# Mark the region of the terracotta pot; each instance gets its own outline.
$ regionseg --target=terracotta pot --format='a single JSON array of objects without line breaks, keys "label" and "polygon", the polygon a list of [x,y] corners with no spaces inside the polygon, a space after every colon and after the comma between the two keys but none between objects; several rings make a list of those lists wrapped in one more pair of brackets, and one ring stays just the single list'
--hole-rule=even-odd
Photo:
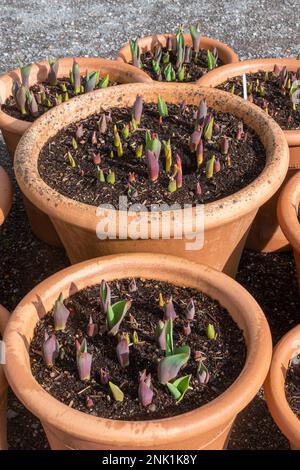
[{"label": "terracotta pot", "polygon": [[6,218],[11,208],[12,202],[12,189],[10,180],[8,176],[3,167],[0,166],[0,226],[2,225]]},{"label": "terracotta pot", "polygon": [[[246,247],[258,251],[269,252],[282,251],[289,248],[288,242],[278,224],[276,216],[276,207],[280,191],[279,189],[269,201],[260,208],[249,233],[246,243]],[[230,64],[216,69],[210,72],[198,80],[197,84],[204,86],[216,87],[230,79],[240,76],[245,73],[255,73],[259,71],[272,71],[275,64],[282,66],[286,65],[289,71],[296,71],[300,66],[300,62],[295,59],[283,58],[274,58],[270,59],[260,59],[248,60],[234,64]],[[300,167],[300,130],[286,130],[284,132],[289,146],[290,156],[289,170],[286,177],[285,183],[291,178]]]},{"label": "terracotta pot", "polygon": [[[226,447],[231,427],[237,414],[252,400],[263,382],[268,371],[272,351],[270,331],[266,320],[259,306],[246,290],[231,278],[210,268],[175,257],[141,253],[135,254],[105,257],[88,261],[68,268],[54,275],[37,286],[23,299],[14,312],[5,333],[6,351],[6,362],[5,371],[10,385],[18,397],[29,410],[41,420],[52,449],[104,449],[117,450],[132,449],[222,449]],[[206,405],[184,414],[172,418],[147,421],[121,421],[99,418],[77,411],[59,402],[45,391],[32,376],[28,354],[28,349],[33,336],[36,323],[49,311],[60,292],[67,297],[86,287],[99,283],[99,279],[111,280],[138,277],[165,281],[176,285],[194,288],[219,301],[244,332],[247,349],[247,357],[245,365],[241,373],[234,383],[221,395]]]},{"label": "terracotta pot", "polygon": [[298,218],[298,211],[300,199],[300,172],[298,171],[285,186],[280,195],[278,202],[277,211],[278,221],[283,232],[293,249],[296,265],[299,288],[300,290],[300,224]]},{"label": "terracotta pot", "polygon": [[[7,383],[3,367],[0,363],[0,450],[7,450],[7,419],[6,415],[7,395]],[[6,325],[9,319],[9,313],[4,307],[0,305],[0,336],[3,336]]]},{"label": "terracotta pot", "polygon": [[[121,64],[111,60],[98,58],[77,58],[81,73],[85,75],[86,69],[90,72],[100,70],[101,76],[110,75],[111,80],[119,83],[152,82],[151,78],[147,74],[140,70],[126,64]],[[27,214],[33,233],[40,239],[54,246],[61,246],[61,242],[49,218],[43,213],[35,207],[25,197],[24,202]],[[6,145],[11,158],[13,160],[15,151],[19,141],[24,133],[33,123],[17,119],[0,110],[0,127]],[[20,74],[19,70],[14,70],[6,74],[0,76],[0,103],[4,103],[11,94],[12,86],[14,80],[20,81]],[[32,70],[30,74],[30,86],[45,81],[47,78],[49,67],[48,60],[32,65]],[[59,62],[59,67],[58,78],[64,78],[68,75],[73,63],[73,58],[61,58]]]},{"label": "terracotta pot", "polygon": [[300,326],[297,326],[287,333],[279,342],[275,347],[271,364],[270,370],[264,385],[265,396],[269,410],[274,420],[283,434],[287,437],[293,450],[300,450],[300,420],[293,412],[286,398],[285,391],[285,379],[290,360],[300,353]]},{"label": "terracotta pot", "polygon": [[[212,50],[215,46],[218,50],[219,57],[224,64],[234,63],[239,61],[237,54],[228,46],[224,43],[212,38],[206,37],[201,37],[200,46],[201,49],[207,49]],[[175,34],[159,34],[157,35],[149,36],[138,39],[138,44],[140,48],[140,52],[143,53],[150,51],[153,51],[156,45],[160,45],[165,48],[168,36],[175,37]],[[116,60],[130,64],[132,59],[129,42],[120,49],[117,56]],[[186,45],[192,46],[192,40],[190,34],[184,34],[184,39]]]},{"label": "terracotta pot", "polygon": [[[288,163],[288,149],[284,135],[279,126],[259,108],[237,97],[228,97],[228,93],[217,90],[197,87],[193,85],[161,84],[120,86],[115,90],[110,89],[79,97],[52,110],[38,120],[24,136],[16,151],[15,168],[16,177],[22,191],[34,205],[49,215],[56,228],[72,263],[103,255],[133,252],[157,252],[182,256],[188,259],[209,265],[233,275],[235,274],[248,230],[259,207],[271,197],[281,184],[286,174]],[[175,239],[173,235],[178,224],[173,214],[167,211],[155,213],[159,226],[159,239],[144,239],[133,240],[128,238],[122,239],[123,224],[121,211],[116,211],[118,226],[117,239],[99,240],[96,235],[96,228],[102,217],[96,215],[96,207],[80,203],[61,195],[47,185],[40,177],[37,166],[39,153],[45,142],[57,133],[61,128],[95,113],[101,108],[132,106],[138,92],[142,94],[145,102],[156,102],[159,94],[169,103],[179,103],[184,100],[189,104],[198,104],[201,97],[206,96],[210,107],[231,113],[244,120],[246,124],[255,129],[266,149],[267,161],[265,168],[258,178],[246,187],[232,195],[204,206],[204,248],[196,250],[186,250],[187,239],[193,232],[186,232],[182,240]],[[189,227],[196,227],[194,207],[193,212],[182,209],[175,212],[185,218],[185,222],[190,222]],[[169,214],[171,221],[171,239],[162,239],[162,223]],[[142,236],[150,238],[150,223]],[[136,213],[130,213],[128,220],[137,220]],[[151,223],[151,213],[146,215]]]}]

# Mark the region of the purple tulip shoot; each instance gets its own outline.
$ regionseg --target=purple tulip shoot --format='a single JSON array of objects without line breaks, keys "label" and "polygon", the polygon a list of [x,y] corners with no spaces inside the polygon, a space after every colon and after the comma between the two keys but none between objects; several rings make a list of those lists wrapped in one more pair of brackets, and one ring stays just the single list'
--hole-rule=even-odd
[{"label": "purple tulip shoot", "polygon": [[94,403],[91,397],[87,396],[86,399],[86,406],[88,409],[92,409],[94,407]]},{"label": "purple tulip shoot", "polygon": [[204,384],[204,385],[208,383],[210,378],[210,374],[209,374],[208,370],[204,364],[202,360],[200,360],[199,363],[197,370],[197,377],[200,384]]},{"label": "purple tulip shoot", "polygon": [[50,85],[53,86],[57,85],[57,78],[59,66],[59,59],[49,58],[49,70],[47,80]]},{"label": "purple tulip shoot", "polygon": [[102,310],[105,313],[107,313],[108,309],[109,304],[110,306],[111,300],[111,292],[109,284],[103,280],[101,281],[100,290],[100,299]]},{"label": "purple tulip shoot", "polygon": [[55,328],[56,331],[64,331],[66,327],[67,321],[69,317],[70,312],[66,306],[65,308],[64,301],[62,294],[60,294],[60,295],[56,302],[55,303],[53,315]]},{"label": "purple tulip shoot", "polygon": [[98,333],[98,326],[97,324],[93,322],[93,319],[91,315],[89,318],[89,321],[87,327],[87,336],[89,337],[93,337],[97,335]]},{"label": "purple tulip shoot", "polygon": [[124,368],[128,366],[129,366],[129,345],[128,340],[126,336],[123,336],[118,343],[116,350],[118,360],[120,365]]},{"label": "purple tulip shoot", "polygon": [[157,180],[159,176],[159,164],[158,159],[154,152],[148,149],[146,151],[146,159],[148,170],[149,179],[153,182],[157,181]]},{"label": "purple tulip shoot", "polygon": [[194,301],[191,297],[190,301],[187,306],[186,311],[186,315],[185,313],[186,320],[190,321],[194,320],[195,312],[195,306]]},{"label": "purple tulip shoot", "polygon": [[100,377],[100,382],[103,386],[104,385],[108,384],[109,380],[109,373],[107,369],[103,368],[101,368],[99,373]]},{"label": "purple tulip shoot", "polygon": [[176,316],[177,316],[174,307],[173,302],[171,297],[169,300],[167,300],[164,306],[164,320],[170,320],[168,319],[175,320]]},{"label": "purple tulip shoot", "polygon": [[83,352],[79,354],[78,361],[78,371],[79,377],[81,381],[86,381],[90,380],[91,367],[92,363],[92,354],[91,354],[87,352]]},{"label": "purple tulip shoot", "polygon": [[135,121],[138,125],[142,122],[141,121],[143,110],[143,101],[142,96],[138,95],[137,96],[133,106],[133,117]]},{"label": "purple tulip shoot", "polygon": [[140,402],[142,406],[146,407],[150,405],[152,402],[154,393],[153,392],[151,385],[151,373],[147,374],[146,370],[142,371],[144,372],[140,372],[138,392],[138,397]]},{"label": "purple tulip shoot", "polygon": [[59,352],[59,345],[56,337],[54,333],[49,335],[45,330],[45,338],[42,349],[43,349],[43,354],[44,360],[47,366],[48,367],[52,367],[54,364]]}]

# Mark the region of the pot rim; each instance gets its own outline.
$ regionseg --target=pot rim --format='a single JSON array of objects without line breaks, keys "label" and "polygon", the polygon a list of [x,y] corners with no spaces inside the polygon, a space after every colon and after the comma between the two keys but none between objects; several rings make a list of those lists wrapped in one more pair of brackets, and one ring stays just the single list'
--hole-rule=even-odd
[{"label": "pot rim", "polygon": [[[272,71],[275,64],[280,65],[286,65],[288,69],[294,72],[300,67],[300,61],[292,58],[258,58],[225,65],[209,72],[198,80],[196,84],[203,86],[215,87],[223,83],[229,79],[237,77],[245,73],[254,73],[260,70],[267,71]],[[300,129],[296,130],[284,130],[284,132],[290,147],[296,146],[300,146]]]},{"label": "pot rim", "polygon": [[[224,198],[204,205],[205,228],[210,229],[221,224],[227,223],[255,210],[270,198],[280,186],[284,179],[288,168],[289,153],[287,143],[282,130],[266,113],[256,106],[249,103],[238,97],[232,97],[226,92],[206,87],[199,87],[195,85],[158,84],[154,82],[150,85],[140,83],[137,89],[137,84],[121,85],[112,93],[109,88],[93,92],[73,99],[51,110],[36,120],[23,136],[18,145],[15,155],[14,169],[18,183],[22,191],[34,205],[52,217],[95,233],[96,227],[100,220],[96,213],[96,206],[84,204],[64,196],[48,186],[39,175],[37,163],[40,149],[51,134],[55,135],[59,128],[63,127],[59,123],[62,119],[65,126],[72,122],[77,120],[77,114],[82,119],[93,114],[106,100],[122,107],[122,99],[128,99],[133,103],[137,92],[143,94],[145,101],[153,102],[155,96],[169,97],[168,102],[178,102],[184,98],[188,101],[195,102],[199,98],[205,96],[214,103],[213,107],[227,112],[231,112],[248,123],[258,134],[266,150],[267,161],[263,170],[255,180],[237,192]],[[179,209],[181,215],[192,227],[196,212],[195,206],[192,211],[185,209]],[[160,235],[162,231],[161,223],[162,212],[157,212],[160,222]],[[171,220],[171,233],[174,233],[175,222]],[[120,211],[116,210],[114,214],[118,223]],[[136,214],[132,213],[129,218],[136,219]],[[44,141],[37,144],[40,135]]]},{"label": "pot rim", "polygon": [[11,208],[12,204],[12,188],[10,180],[5,170],[1,165],[0,168],[0,226],[3,224]]},{"label": "pot rim", "polygon": [[[5,329],[10,317],[10,315],[8,311],[4,306],[0,305],[0,335],[3,337]],[[0,364],[0,397],[2,396],[1,395],[7,387],[7,381],[5,376],[4,369],[2,364]]]},{"label": "pot rim", "polygon": [[[219,55],[225,64],[238,62],[239,58],[235,51],[231,47],[224,43],[216,39],[205,36],[201,36],[200,43],[200,48],[209,49],[215,47],[217,47]],[[151,43],[151,51],[155,45],[154,41],[163,45],[167,44],[166,43],[167,37],[175,37],[176,33],[164,34],[156,34],[139,38],[138,39],[138,44],[141,49],[145,51],[149,50],[149,43]],[[115,60],[121,62],[128,63],[128,57],[131,57],[130,46],[128,41],[118,52]],[[189,33],[184,33],[185,43],[191,45],[192,41],[191,37]],[[195,81],[190,83],[196,83]],[[156,82],[156,80],[152,80]]]},{"label": "pot rim", "polygon": [[286,374],[290,359],[300,353],[300,324],[291,330],[279,341],[274,349],[271,365],[267,378],[264,385],[264,389],[269,410],[274,420],[282,432],[296,448],[300,448],[300,421],[291,408],[287,400],[285,393],[285,382]]},{"label": "pot rim", "polygon": [[280,195],[277,205],[277,215],[280,226],[285,236],[296,252],[300,252],[300,223],[298,219],[298,211],[300,199],[300,172],[297,172],[284,187]]},{"label": "pot rim", "polygon": [[[114,73],[114,71],[122,70],[133,83],[153,82],[150,76],[143,71],[129,64],[121,63],[117,63],[113,60],[97,57],[75,57],[80,67],[80,72],[82,76],[85,74],[86,67],[94,70],[101,67],[101,70],[104,70],[104,74],[110,73]],[[16,134],[22,134],[34,123],[22,120],[11,116],[2,110],[0,105],[0,127]],[[19,69],[14,69],[4,74],[0,75],[0,103],[4,103],[7,98],[11,95],[11,88],[13,80],[20,80],[21,75]],[[43,74],[48,73],[49,69],[49,64],[47,60],[45,60],[32,64],[31,77]],[[74,56],[70,57],[59,57],[60,65],[72,67],[73,60]],[[30,78],[30,87],[39,82],[38,80]],[[60,68],[58,74],[58,78],[62,78],[66,75]]]},{"label": "pot rim", "polygon": [[[5,332],[6,354],[5,372],[10,385],[22,403],[46,425],[54,426],[61,431],[88,441],[99,442],[109,445],[114,442],[121,450],[129,439],[133,438],[137,447],[145,447],[155,439],[162,437],[163,444],[182,439],[182,423],[184,419],[185,439],[194,434],[219,427],[223,423],[229,423],[238,412],[250,402],[265,379],[270,363],[272,351],[272,342],[268,323],[260,307],[247,291],[234,280],[228,276],[211,268],[168,255],[140,253],[127,255],[109,256],[83,262],[60,271],[38,285],[22,300],[13,313]],[[109,280],[134,276],[152,278],[178,284],[197,288],[213,298],[219,299],[225,308],[230,308],[230,313],[243,329],[247,348],[247,356],[243,370],[231,386],[217,398],[205,405],[187,413],[169,418],[147,421],[120,421],[95,417],[73,409],[55,399],[40,386],[32,375],[27,351],[34,327],[39,317],[47,312],[46,302],[53,304],[53,300],[61,291],[65,297],[104,278]],[[28,321],[33,324],[29,328]]]}]

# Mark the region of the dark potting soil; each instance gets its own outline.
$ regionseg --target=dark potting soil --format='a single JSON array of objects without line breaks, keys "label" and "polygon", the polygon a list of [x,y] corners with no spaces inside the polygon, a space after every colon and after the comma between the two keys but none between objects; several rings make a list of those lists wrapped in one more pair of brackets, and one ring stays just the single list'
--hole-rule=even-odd
[{"label": "dark potting soil", "polygon": [[[296,111],[293,111],[291,98],[288,93],[284,96],[281,92],[278,81],[280,80],[270,72],[266,81],[264,72],[259,72],[254,74],[246,74],[247,83],[252,85],[253,88],[251,94],[253,98],[253,103],[264,109],[265,109],[267,105],[269,115],[280,125],[282,129],[288,130],[295,129],[300,129],[300,104],[296,105]],[[243,88],[242,77],[236,77],[216,87],[222,90],[229,91],[234,84],[234,94],[243,97]],[[265,87],[265,96],[261,97],[259,89],[256,91],[256,80]]]},{"label": "dark potting soil", "polygon": [[[121,325],[120,332],[127,332],[132,338],[132,332],[137,331],[140,343],[130,346],[130,365],[124,369],[119,365],[116,354],[117,338],[108,336],[105,324],[105,316],[101,311],[99,295],[99,285],[82,290],[66,300],[65,305],[73,309],[73,315],[68,320],[65,332],[56,333],[60,348],[60,355],[51,371],[45,366],[41,353],[45,330],[53,331],[53,317],[50,312],[38,323],[30,348],[30,356],[33,375],[42,386],[52,395],[69,406],[94,415],[108,418],[124,420],[143,420],[169,417],[186,412],[208,403],[227,389],[239,375],[245,362],[246,348],[242,332],[223,308],[215,301],[193,289],[178,287],[162,282],[136,279],[138,291],[128,294],[129,279],[110,283],[114,300],[131,298],[133,303]],[[170,394],[167,388],[159,383],[157,377],[157,364],[162,355],[159,349],[154,335],[159,319],[163,319],[163,311],[158,302],[159,292],[162,292],[165,299],[172,295],[177,317],[174,322],[174,345],[179,346],[187,343],[191,349],[191,358],[178,376],[192,374],[189,390],[181,402],[177,404]],[[81,340],[85,334],[90,314],[99,325],[99,334],[92,338],[87,338],[89,352],[93,354],[91,380],[86,383],[79,380],[76,366],[74,338]],[[138,383],[139,373],[145,369],[151,373],[154,396],[152,404],[146,408],[142,407],[138,400]],[[107,368],[111,381],[122,389],[125,397],[123,402],[115,402],[107,385],[100,385],[99,372],[101,368]],[[193,356],[193,351],[201,351],[206,358],[204,362],[211,376],[207,385],[200,384],[196,378],[197,364]],[[189,336],[183,335],[184,313],[191,296],[194,300],[196,312]],[[216,339],[208,340],[206,334],[207,323],[213,324],[217,335]],[[86,407],[86,396],[92,397],[94,405],[91,410]]]},{"label": "dark potting soil", "polygon": [[[104,134],[97,133],[98,145],[92,145],[92,133],[98,130],[99,113],[80,122],[84,129],[84,134],[78,145],[77,151],[73,149],[72,144],[78,123],[64,129],[46,143],[39,157],[38,166],[41,177],[51,187],[69,198],[92,205],[108,203],[118,207],[120,196],[128,195],[128,206],[139,203],[144,207],[150,208],[152,204],[166,203],[170,205],[176,203],[181,205],[203,203],[214,201],[234,193],[246,186],[260,174],[264,167],[266,158],[264,147],[253,130],[244,126],[245,137],[240,141],[235,138],[239,122],[237,118],[229,114],[212,111],[218,128],[214,128],[212,141],[204,141],[204,160],[201,167],[197,169],[195,154],[190,152],[189,139],[194,130],[193,113],[197,107],[187,107],[181,117],[178,105],[168,105],[169,115],[160,125],[156,104],[145,104],[140,128],[132,133],[128,140],[122,139],[124,156],[111,158],[110,154],[114,149],[113,125],[117,125],[120,136],[123,125],[130,123],[132,110],[115,108],[111,110],[112,121],[108,126],[108,131]],[[162,149],[160,158],[161,170],[158,180],[154,183],[149,180],[145,156],[137,158],[134,150],[145,141],[146,128],[157,133],[160,141],[171,139],[173,163],[177,152],[181,156],[183,175],[183,186],[175,192],[168,192],[169,176],[165,171],[165,157]],[[100,151],[101,156],[101,167],[106,175],[111,168],[115,173],[116,181],[114,185],[100,182],[97,178],[97,167],[93,162],[92,156]],[[220,162],[222,169],[209,180],[206,176],[206,163],[214,154]],[[227,158],[220,152],[220,139],[224,134],[230,138],[229,147],[230,167]],[[132,183],[128,191],[128,172],[136,173],[136,182]],[[72,169],[67,156],[69,150],[78,166]],[[194,193],[198,181],[203,193],[199,196]]]},{"label": "dark potting soil", "polygon": [[291,408],[298,418],[300,419],[300,354],[298,357],[293,360],[290,364],[287,373],[285,383],[285,391],[287,400]]},{"label": "dark potting soil", "polygon": [[[201,78],[205,74],[209,71],[207,64],[207,53],[206,49],[200,49],[197,55],[192,49],[192,57],[190,63],[184,63],[186,73],[185,74],[185,79],[181,82],[193,82]],[[159,78],[155,71],[152,69],[153,52],[149,51],[141,54],[141,61],[143,65],[143,71],[150,75],[152,79],[162,81],[166,81],[163,71],[163,67],[161,67],[162,70]],[[177,73],[176,61],[177,61],[176,55],[171,51],[169,51],[170,58],[170,62]],[[223,63],[219,58],[217,61],[217,66],[223,65]],[[167,47],[162,49],[163,54],[167,52]],[[176,72],[176,81],[180,81]]]},{"label": "dark potting soil", "polygon": [[[38,105],[38,113],[34,116],[29,113],[25,115],[22,115],[17,105],[13,96],[10,96],[2,106],[1,108],[4,112],[13,117],[20,120],[24,120],[29,122],[33,122],[39,117],[51,109],[56,106],[55,101],[57,97],[61,95],[64,101],[65,94],[62,90],[61,86],[65,85],[69,100],[75,96],[74,89],[68,78],[57,79],[57,85],[51,85],[47,82],[42,82],[42,83],[33,85],[30,89],[36,97],[41,91],[41,87],[44,87],[46,95],[46,99],[50,101],[51,105],[50,107],[46,101]],[[110,81],[108,86],[113,86],[117,85],[117,82]],[[82,82],[84,85],[84,78]]]}]

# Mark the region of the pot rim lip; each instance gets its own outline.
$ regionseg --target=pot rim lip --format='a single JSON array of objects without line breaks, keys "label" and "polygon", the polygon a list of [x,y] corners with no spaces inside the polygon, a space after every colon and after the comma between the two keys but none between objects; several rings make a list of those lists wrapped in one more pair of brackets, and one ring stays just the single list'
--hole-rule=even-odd
[{"label": "pot rim lip", "polygon": [[[236,52],[229,46],[225,43],[217,39],[206,36],[201,36],[200,43],[201,48],[201,41],[204,41],[208,47],[216,47],[225,53],[230,57],[228,64],[239,62],[239,58]],[[168,37],[174,37],[177,35],[174,33],[160,33],[138,38],[137,42],[141,46],[145,43],[152,41],[155,37],[158,41],[162,41]],[[120,62],[127,63],[124,54],[130,51],[129,41],[118,50],[117,55],[115,60]],[[190,38],[190,33],[183,33],[185,40]],[[157,79],[152,81],[160,83]],[[196,81],[190,83],[197,83],[197,79]],[[206,47],[203,48],[206,49]]]},{"label": "pot rim lip", "polygon": [[[137,79],[132,83],[153,83],[151,77],[143,71],[129,64],[124,63],[111,59],[99,57],[91,57],[71,56],[65,57],[58,57],[60,63],[72,62],[74,57],[81,65],[83,67],[90,62],[94,63],[96,68],[98,64],[104,66],[113,70],[122,69],[126,72],[130,72]],[[18,134],[22,134],[36,121],[31,122],[15,118],[2,110],[0,105],[0,128]],[[5,73],[0,74],[0,86],[4,81],[4,87],[6,87],[5,82],[14,76],[18,76],[20,79],[20,73],[18,68],[17,68]],[[43,60],[32,64],[32,71],[38,71],[40,67],[45,67],[49,68],[48,60]],[[85,69],[80,69],[81,75],[84,75]],[[62,79],[64,74],[58,73],[58,77]],[[0,96],[0,104],[1,102],[1,94]],[[35,81],[34,83],[39,83]]]},{"label": "pot rim lip", "polygon": [[300,446],[300,420],[292,410],[287,400],[285,393],[285,376],[289,362],[295,355],[300,353],[300,325],[297,325],[282,337],[274,349],[273,355],[269,372],[264,385],[264,389],[269,410],[275,422],[286,437],[295,445]]},{"label": "pot rim lip", "polygon": [[[109,94],[110,89],[98,90],[75,98],[49,111],[35,121],[22,137],[15,152],[14,169],[18,183],[22,191],[31,201],[35,205],[52,217],[82,228],[93,233],[99,220],[96,214],[97,207],[79,202],[62,195],[46,184],[39,174],[37,164],[38,155],[32,156],[32,147],[37,135],[50,125],[56,113],[69,115],[72,110],[82,108],[81,101],[93,96],[93,103],[97,102],[97,106],[101,107],[101,97],[105,98],[105,94]],[[283,132],[273,119],[258,107],[239,98],[231,96],[230,106],[247,115],[255,113],[256,119],[260,124],[261,133],[255,132],[261,137],[268,129],[269,145],[264,146],[267,154],[267,161],[263,170],[255,180],[237,192],[216,201],[204,204],[205,227],[209,229],[236,219],[255,210],[270,198],[280,186],[284,179],[288,168],[289,155],[288,146]],[[139,84],[138,92],[143,93],[155,93],[160,94],[173,88],[185,94],[187,89],[191,95],[199,96],[217,96],[221,99],[228,99],[229,93],[206,87],[200,87],[192,84],[179,87],[174,84],[153,84]],[[136,92],[136,84],[118,85],[115,95]],[[186,221],[192,222],[195,218],[196,208],[194,207],[191,212],[186,209],[179,209],[184,216]],[[35,154],[41,148],[35,145]],[[116,214],[118,219],[120,211],[116,210]]]},{"label": "pot rim lip", "polygon": [[12,187],[10,179],[5,169],[5,168],[0,165],[0,228],[2,223],[4,223],[12,205],[12,197],[13,199]]},{"label": "pot rim lip", "polygon": [[284,187],[280,195],[277,205],[277,215],[280,226],[284,234],[294,249],[298,252],[300,252],[300,223],[298,219],[298,212],[300,200],[300,172],[298,171],[288,182]]},{"label": "pot rim lip", "polygon": [[[5,328],[9,320],[10,315],[7,309],[2,305],[0,305],[0,334],[3,339]],[[4,373],[4,369],[2,364],[0,364],[0,393],[7,388],[7,381]]]},{"label": "pot rim lip", "polygon": [[[252,296],[234,280],[225,274],[207,266],[188,261],[175,256],[145,253],[134,253],[136,254],[113,255],[86,261],[69,267],[53,275],[36,286],[19,304],[14,311],[5,332],[6,356],[5,372],[11,387],[28,409],[42,420],[47,409],[46,422],[62,431],[82,438],[82,429],[84,429],[84,440],[95,439],[102,427],[108,432],[101,434],[101,442],[112,442],[112,436],[120,446],[128,440],[128,436],[134,435],[137,445],[145,445],[158,434],[168,442],[182,438],[182,420],[186,418],[185,432],[188,434],[216,428],[220,425],[220,420],[224,423],[231,421],[233,417],[251,401],[267,375],[272,354],[272,342],[270,330],[266,319],[260,307]],[[100,273],[102,268],[112,271],[125,264],[132,271],[143,273],[143,268],[150,269],[158,265],[168,274],[169,269],[176,269],[192,282],[199,279],[208,286],[202,289],[214,298],[224,294],[240,310],[239,314],[244,318],[246,335],[248,339],[246,360],[243,369],[231,386],[215,399],[203,406],[177,416],[162,419],[143,421],[124,421],[99,418],[71,408],[54,398],[40,386],[32,375],[27,353],[25,363],[19,352],[24,346],[24,339],[27,340],[26,332],[26,322],[21,309],[31,304],[31,309],[35,308],[33,302],[39,292],[46,288],[51,296],[64,286],[68,286],[77,279],[83,277],[88,281],[88,276]],[[63,279],[63,285],[55,285]],[[159,274],[152,277],[159,280]],[[210,291],[212,285],[216,292]],[[35,392],[39,394],[39,399],[35,396]],[[72,423],[72,430],[70,433],[70,423]]]},{"label": "pot rim lip", "polygon": [[[227,64],[221,67],[219,67],[209,72],[198,80],[196,84],[203,86],[215,87],[225,82],[226,80],[240,76],[244,73],[254,73],[262,69],[267,68],[271,71],[275,64],[288,66],[289,70],[296,71],[300,66],[300,61],[294,58],[264,58],[250,59],[234,63]],[[287,139],[289,146],[294,147],[300,146],[300,129],[296,130],[283,130]],[[224,76],[228,74],[226,78]]]}]

